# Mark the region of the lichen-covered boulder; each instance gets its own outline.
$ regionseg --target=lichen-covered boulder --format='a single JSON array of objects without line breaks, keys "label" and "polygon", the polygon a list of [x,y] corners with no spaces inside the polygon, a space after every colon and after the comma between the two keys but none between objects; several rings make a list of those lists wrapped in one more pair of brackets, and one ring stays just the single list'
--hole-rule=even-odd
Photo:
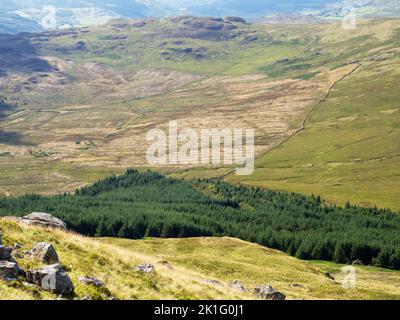
[{"label": "lichen-covered boulder", "polygon": [[12,258],[11,255],[13,249],[10,247],[6,247],[2,245],[0,245],[0,260],[4,260],[8,261]]},{"label": "lichen-covered boulder", "polygon": [[254,291],[254,295],[258,298],[266,300],[285,300],[286,296],[282,293],[278,291],[277,291],[270,285],[260,285],[256,287]]},{"label": "lichen-covered boulder", "polygon": [[153,265],[151,264],[145,264],[141,265],[138,265],[136,268],[137,271],[145,273],[151,273],[155,271],[155,269]]},{"label": "lichen-covered boulder", "polygon": [[18,276],[22,274],[22,271],[19,267],[15,262],[5,261],[0,261],[0,278],[4,279],[5,280],[13,280],[18,278]]},{"label": "lichen-covered boulder", "polygon": [[67,230],[67,225],[61,220],[49,214],[45,213],[43,213],[35,212],[23,217],[20,221],[21,222],[30,225],[36,225],[49,228],[56,228],[64,230]]},{"label": "lichen-covered boulder", "polygon": [[70,294],[74,291],[74,287],[71,280],[60,264],[54,264],[38,269],[26,271],[26,277],[28,282],[35,284],[39,286],[44,290],[59,294],[65,295]]},{"label": "lichen-covered boulder", "polygon": [[44,242],[39,242],[41,243],[36,243],[33,249],[28,253],[29,257],[47,264],[54,264],[59,262],[58,254],[52,245],[48,243]]}]

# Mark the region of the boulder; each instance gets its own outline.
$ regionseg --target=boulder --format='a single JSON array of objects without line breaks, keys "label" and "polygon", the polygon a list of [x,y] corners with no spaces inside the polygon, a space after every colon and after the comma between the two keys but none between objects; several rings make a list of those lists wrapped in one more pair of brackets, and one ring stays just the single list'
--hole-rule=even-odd
[{"label": "boulder", "polygon": [[22,271],[16,263],[8,261],[0,261],[0,278],[2,278],[5,280],[12,280],[17,279],[20,274],[22,274]]},{"label": "boulder", "polygon": [[134,22],[130,24],[131,27],[136,28],[140,28],[146,26],[147,22],[145,21],[136,21],[138,22]]},{"label": "boulder", "polygon": [[35,212],[23,217],[20,221],[23,223],[30,225],[36,225],[49,228],[58,228],[63,230],[67,230],[67,225],[61,220],[52,216],[51,214]]},{"label": "boulder", "polygon": [[44,242],[39,242],[41,243],[36,243],[34,247],[31,251],[29,251],[28,255],[32,258],[47,264],[54,264],[59,262],[58,254],[52,245],[48,243]]},{"label": "boulder", "polygon": [[144,264],[142,265],[138,265],[136,268],[137,271],[145,273],[151,273],[155,271],[154,266],[151,264]]},{"label": "boulder", "polygon": [[2,245],[0,245],[0,260],[4,260],[8,261],[12,260],[12,258],[11,254],[13,250],[13,248],[11,247],[6,247]]},{"label": "boulder", "polygon": [[101,281],[93,277],[87,276],[82,276],[78,278],[79,281],[84,283],[88,285],[91,285],[97,287],[104,287],[104,283]]},{"label": "boulder", "polygon": [[35,284],[39,286],[43,289],[50,292],[64,295],[73,293],[74,287],[71,280],[60,264],[54,264],[38,269],[26,271],[26,278],[29,283]]},{"label": "boulder", "polygon": [[219,280],[209,279],[202,279],[202,283],[203,282],[210,285],[216,286],[220,286],[222,285],[221,282],[217,281]]},{"label": "boulder", "polygon": [[254,291],[254,295],[258,298],[266,300],[285,300],[286,296],[282,293],[275,290],[272,286],[268,285],[260,285],[256,287]]},{"label": "boulder", "polygon": [[233,281],[232,281],[228,283],[228,287],[229,287],[236,290],[244,293],[245,291],[246,293],[246,290],[242,283],[240,281],[236,280],[235,280]]}]

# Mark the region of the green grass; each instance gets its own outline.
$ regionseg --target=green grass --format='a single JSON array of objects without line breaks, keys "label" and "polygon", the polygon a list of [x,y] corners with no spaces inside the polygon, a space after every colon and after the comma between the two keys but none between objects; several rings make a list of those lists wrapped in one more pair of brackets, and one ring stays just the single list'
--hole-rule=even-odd
[{"label": "green grass", "polygon": [[[399,107],[400,95],[396,89],[400,76],[400,62],[395,58],[390,61],[390,71],[386,63],[365,63],[358,72],[337,85],[327,101],[319,105],[312,113],[306,124],[306,130],[257,160],[255,173],[251,176],[242,178],[230,176],[228,181],[259,185],[274,189],[321,195],[329,201],[341,203],[348,201],[368,206],[389,207],[400,211],[400,150],[397,143],[400,139],[400,111]],[[377,69],[381,70],[378,74]]]}]

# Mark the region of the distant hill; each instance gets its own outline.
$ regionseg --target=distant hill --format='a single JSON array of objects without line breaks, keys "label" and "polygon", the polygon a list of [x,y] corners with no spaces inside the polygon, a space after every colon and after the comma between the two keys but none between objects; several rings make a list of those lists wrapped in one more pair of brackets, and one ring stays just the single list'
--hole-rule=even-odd
[{"label": "distant hill", "polygon": [[41,31],[42,27],[35,21],[30,20],[22,17],[14,13],[10,13],[4,10],[1,10],[0,6],[0,33],[8,33],[12,34],[20,32],[28,32]]},{"label": "distant hill", "polygon": [[111,2],[104,0],[79,0],[75,1],[67,0],[33,0],[29,1],[15,0],[5,0],[0,3],[0,33],[14,33],[28,31],[37,31],[43,29],[42,20],[47,13],[46,6],[52,6],[56,8],[57,16],[57,28],[84,26],[100,24],[115,18],[138,18],[176,16],[182,14],[198,16],[208,16],[221,17],[235,15],[249,19],[258,20],[262,17],[279,14],[291,20],[310,15],[324,19],[336,19],[348,14],[349,5],[355,7],[359,15],[365,17],[399,16],[400,8],[397,0],[367,0],[355,3],[347,1],[329,0],[283,0],[278,2],[273,0],[251,0],[247,1],[235,0],[205,0],[197,2],[186,0],[176,0],[172,1],[162,0],[148,0],[144,1],[134,0],[116,0]]}]

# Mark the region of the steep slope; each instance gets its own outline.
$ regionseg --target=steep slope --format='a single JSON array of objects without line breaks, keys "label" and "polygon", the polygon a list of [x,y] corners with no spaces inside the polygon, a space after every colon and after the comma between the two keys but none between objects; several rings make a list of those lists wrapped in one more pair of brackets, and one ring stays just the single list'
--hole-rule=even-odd
[{"label": "steep slope", "polygon": [[[252,288],[260,284],[270,284],[287,295],[287,299],[398,299],[400,294],[395,284],[400,280],[400,273],[368,267],[357,267],[357,288],[352,290],[342,289],[341,281],[340,265],[323,263],[305,263],[280,252],[231,238],[162,239],[130,240],[103,238],[87,238],[71,233],[54,230],[46,230],[36,227],[21,225],[11,220],[2,218],[0,224],[5,245],[13,245],[16,241],[22,245],[20,252],[31,249],[35,243],[45,241],[53,244],[59,255],[61,263],[67,271],[75,287],[75,294],[70,299],[77,298],[106,299],[106,294],[118,299],[254,299]],[[56,299],[57,296],[18,281],[7,282],[0,279],[0,299]],[[100,289],[82,284],[78,279],[81,276],[93,276],[104,282],[107,289]],[[135,270],[136,265],[151,262],[155,267],[155,273],[143,274]],[[22,256],[16,261],[26,270],[40,266],[37,262]],[[250,292],[241,293],[227,286],[228,281],[240,280]],[[336,282],[325,275],[326,271],[336,278]],[[159,261],[167,261],[172,268],[165,265]]]}]

